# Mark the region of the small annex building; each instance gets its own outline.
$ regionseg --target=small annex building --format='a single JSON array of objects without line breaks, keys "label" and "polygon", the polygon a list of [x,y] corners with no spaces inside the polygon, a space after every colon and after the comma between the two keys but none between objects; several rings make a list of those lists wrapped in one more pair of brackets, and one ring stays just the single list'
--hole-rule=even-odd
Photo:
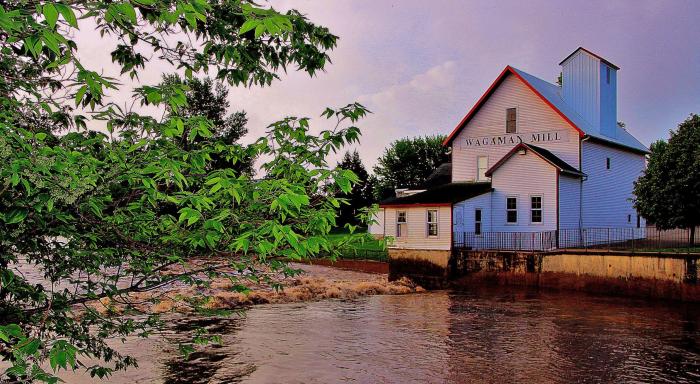
[{"label": "small annex building", "polygon": [[[532,242],[519,248],[550,248],[576,245],[564,243],[576,239],[560,238],[558,231],[588,228],[643,228],[645,223],[632,206],[633,183],[645,168],[648,149],[617,121],[617,65],[583,48],[578,48],[562,61],[562,86],[553,84],[510,66],[506,67],[442,143],[451,148],[451,162],[437,169],[424,190],[397,190],[396,196],[382,201],[376,223],[369,229],[373,234],[390,238],[390,246],[398,249],[449,250],[457,243],[473,248],[499,248],[504,241]],[[498,235],[504,233],[554,233],[549,237],[522,236],[517,238]],[[630,236],[637,236],[638,231],[630,231]]]}]

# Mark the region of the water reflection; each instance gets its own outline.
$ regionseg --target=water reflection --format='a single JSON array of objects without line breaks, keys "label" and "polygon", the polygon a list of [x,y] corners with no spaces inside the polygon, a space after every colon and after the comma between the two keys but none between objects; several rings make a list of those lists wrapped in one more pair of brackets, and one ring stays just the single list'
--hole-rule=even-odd
[{"label": "water reflection", "polygon": [[[132,371],[117,375],[110,382],[133,382],[137,376],[140,382],[191,383],[271,383],[315,383],[338,382],[371,383],[570,382],[700,382],[699,332],[700,306],[593,297],[569,293],[554,293],[490,288],[472,292],[437,292],[399,296],[373,296],[350,301],[325,301],[312,303],[258,306],[249,311],[245,317],[203,322],[190,319],[173,319],[169,330],[158,339],[124,345],[128,352],[134,354],[151,369],[147,378]],[[177,343],[187,340],[187,331],[202,325],[224,336],[224,345],[195,354],[187,362],[177,357]],[[67,382],[81,382],[76,375]]]},{"label": "water reflection", "polygon": [[582,382],[662,382],[697,382],[700,364],[697,342],[700,338],[697,327],[700,314],[698,307],[680,304],[668,305],[614,298],[591,297],[559,293],[541,293],[534,291],[484,291],[451,295],[450,315],[451,319],[449,340],[452,346],[450,382]]}]

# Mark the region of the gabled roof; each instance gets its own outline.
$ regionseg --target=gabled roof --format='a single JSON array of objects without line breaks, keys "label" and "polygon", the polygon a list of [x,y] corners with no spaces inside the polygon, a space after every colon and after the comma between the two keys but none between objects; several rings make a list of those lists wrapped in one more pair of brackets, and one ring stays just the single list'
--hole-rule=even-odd
[{"label": "gabled roof", "polygon": [[560,87],[508,65],[467,114],[444,141],[442,145],[449,145],[483,105],[486,101],[507,76],[512,75],[521,81],[577,131],[580,137],[591,137],[600,141],[642,153],[650,153],[646,147],[623,128],[617,127],[616,137],[610,137],[602,134],[571,107],[563,99]]},{"label": "gabled roof", "polygon": [[566,162],[549,151],[543,148],[529,144],[524,143],[520,143],[513,148],[486,172],[486,176],[490,176],[512,156],[517,152],[522,149],[531,151],[560,171],[562,173],[577,177],[585,176],[585,174],[581,172]]},{"label": "gabled roof", "polygon": [[421,186],[423,189],[427,189],[450,183],[452,179],[452,162],[447,162],[440,165],[427,177],[425,181]]},{"label": "gabled roof", "polygon": [[615,69],[615,70],[619,70],[620,68],[606,59],[595,53],[587,49],[582,47],[579,47],[575,50],[558,64],[561,65],[579,51],[583,51],[595,57],[607,65]]},{"label": "gabled roof", "polygon": [[431,206],[450,205],[492,191],[491,182],[460,182],[458,183],[450,183],[438,186],[419,193],[403,197],[394,197],[383,200],[379,203],[380,207],[426,206]]}]

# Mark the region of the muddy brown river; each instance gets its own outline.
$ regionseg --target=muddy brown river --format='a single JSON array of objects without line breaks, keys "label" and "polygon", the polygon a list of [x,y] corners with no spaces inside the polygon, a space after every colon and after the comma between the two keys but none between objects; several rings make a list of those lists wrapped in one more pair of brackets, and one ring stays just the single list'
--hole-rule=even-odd
[{"label": "muddy brown river", "polygon": [[[256,306],[241,317],[211,320],[174,317],[170,319],[168,332],[147,340],[130,339],[118,348],[139,358],[140,368],[118,373],[106,381],[112,383],[324,383],[494,383],[517,382],[557,383],[586,382],[596,383],[663,382],[685,383],[700,382],[700,310],[698,306],[590,296],[572,293],[526,291],[522,289],[491,288],[470,292],[443,291],[395,296],[373,296],[350,300],[327,300],[318,302]],[[184,361],[176,352],[176,346],[194,326],[204,326],[223,336],[224,345],[207,347]],[[68,383],[93,382],[90,378],[80,374],[63,375]]]}]

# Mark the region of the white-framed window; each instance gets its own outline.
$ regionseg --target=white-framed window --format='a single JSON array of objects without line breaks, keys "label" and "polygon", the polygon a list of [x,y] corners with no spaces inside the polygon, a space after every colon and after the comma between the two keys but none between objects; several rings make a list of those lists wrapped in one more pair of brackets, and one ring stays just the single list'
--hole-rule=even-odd
[{"label": "white-framed window", "polygon": [[517,224],[518,220],[517,201],[517,196],[507,196],[506,199],[506,224]]},{"label": "white-framed window", "polygon": [[530,201],[531,199],[531,223],[536,224],[541,224],[543,221],[542,197],[542,196],[537,195],[535,196],[531,196]]},{"label": "white-framed window", "polygon": [[477,159],[477,181],[487,181],[486,173],[488,169],[488,157],[486,156],[478,156]]},{"label": "white-framed window", "polygon": [[407,215],[406,211],[397,211],[396,222],[396,236],[399,237],[403,237],[407,235]]},{"label": "white-framed window", "polygon": [[428,209],[426,215],[426,232],[428,237],[434,237],[438,236],[438,210],[434,209]]},{"label": "white-framed window", "polygon": [[517,131],[517,109],[515,108],[507,108],[506,111],[506,133],[516,133]]},{"label": "white-framed window", "polygon": [[474,234],[478,236],[482,234],[482,209],[480,208],[476,208],[474,212]]}]

